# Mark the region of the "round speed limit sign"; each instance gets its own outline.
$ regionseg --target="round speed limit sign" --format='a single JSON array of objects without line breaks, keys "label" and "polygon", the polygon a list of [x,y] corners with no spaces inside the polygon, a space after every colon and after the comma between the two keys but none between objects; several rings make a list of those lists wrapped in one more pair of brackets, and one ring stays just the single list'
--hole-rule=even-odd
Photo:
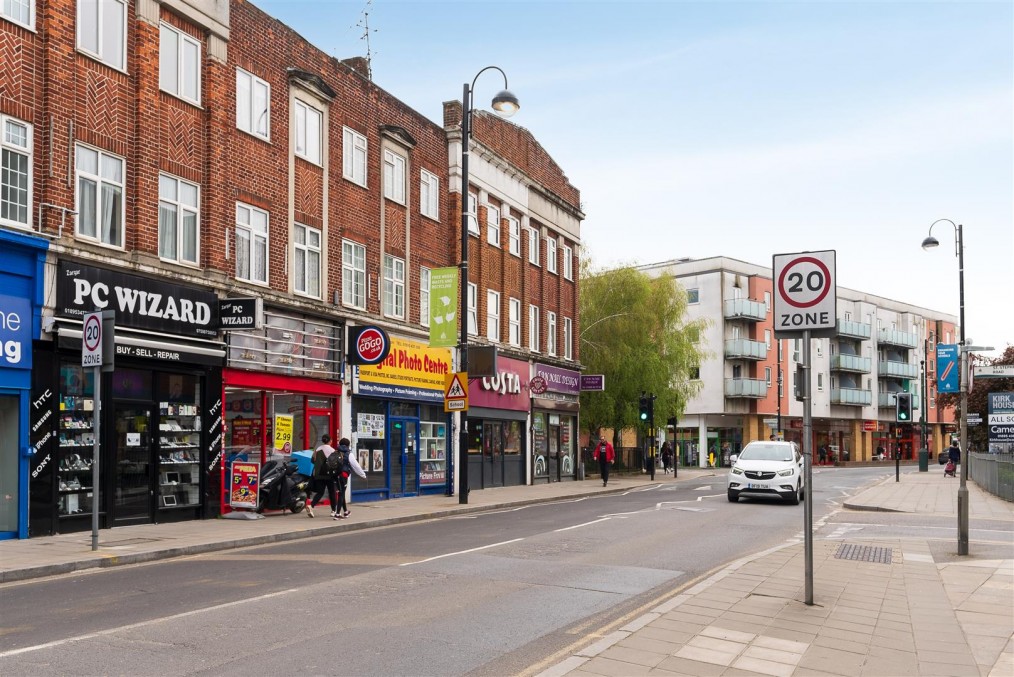
[{"label": "round speed limit sign", "polygon": [[101,366],[103,361],[102,348],[102,312],[95,312],[84,316],[82,332],[82,367],[94,367]]},{"label": "round speed limit sign", "polygon": [[774,325],[776,334],[800,334],[805,331],[825,332],[836,328],[836,302],[835,251],[825,251],[775,255],[773,259],[774,307]]}]

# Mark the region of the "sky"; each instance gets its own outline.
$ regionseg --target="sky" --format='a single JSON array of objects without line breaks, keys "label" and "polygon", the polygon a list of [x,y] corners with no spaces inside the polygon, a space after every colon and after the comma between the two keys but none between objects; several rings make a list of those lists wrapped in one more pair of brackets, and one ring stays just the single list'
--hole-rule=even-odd
[{"label": "sky", "polygon": [[[920,246],[936,219],[950,219],[963,230],[966,335],[972,344],[996,347],[995,356],[1014,341],[1014,3],[1009,1],[704,1],[598,2],[327,0],[252,0],[333,57],[367,56],[365,16],[374,82],[433,121],[442,122],[442,101],[461,99],[462,86],[488,64],[503,68],[522,108],[510,121],[529,130],[580,190],[583,210],[582,253],[596,269],[682,258],[730,257],[769,267],[774,254],[835,249],[837,285],[959,316],[959,275],[955,228],[944,220],[932,228],[941,246],[925,252]],[[474,106],[485,108],[504,84],[496,71],[487,71],[475,83]]]}]

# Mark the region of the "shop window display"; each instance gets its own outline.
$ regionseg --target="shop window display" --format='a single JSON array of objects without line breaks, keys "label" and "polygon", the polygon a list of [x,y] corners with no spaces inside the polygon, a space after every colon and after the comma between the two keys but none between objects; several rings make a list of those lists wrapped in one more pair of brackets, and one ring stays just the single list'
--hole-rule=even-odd
[{"label": "shop window display", "polygon": [[160,389],[159,407],[159,477],[158,508],[194,507],[200,504],[200,444],[201,426],[200,409],[197,404],[198,388],[197,379],[191,376],[175,374],[162,376]]},{"label": "shop window display", "polygon": [[93,371],[71,363],[63,363],[61,367],[60,378],[61,392],[60,397],[59,450],[58,480],[59,514],[65,516],[91,512],[94,478],[92,466],[94,438],[94,390]]}]

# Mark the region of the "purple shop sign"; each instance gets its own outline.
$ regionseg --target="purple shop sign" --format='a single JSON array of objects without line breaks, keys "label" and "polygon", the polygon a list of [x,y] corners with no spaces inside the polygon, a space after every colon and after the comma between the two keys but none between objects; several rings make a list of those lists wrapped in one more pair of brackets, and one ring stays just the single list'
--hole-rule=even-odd
[{"label": "purple shop sign", "polygon": [[605,376],[600,374],[601,375],[580,375],[580,391],[605,391]]},{"label": "purple shop sign", "polygon": [[535,367],[536,376],[542,377],[545,381],[547,386],[547,391],[552,392],[571,394],[578,395],[580,391],[580,374],[578,371],[559,368],[541,364],[536,364]]},{"label": "purple shop sign", "polygon": [[528,394],[530,366],[527,362],[501,356],[497,360],[498,373],[495,377],[473,378],[469,379],[469,406],[522,411],[527,411],[530,407],[530,398]]}]

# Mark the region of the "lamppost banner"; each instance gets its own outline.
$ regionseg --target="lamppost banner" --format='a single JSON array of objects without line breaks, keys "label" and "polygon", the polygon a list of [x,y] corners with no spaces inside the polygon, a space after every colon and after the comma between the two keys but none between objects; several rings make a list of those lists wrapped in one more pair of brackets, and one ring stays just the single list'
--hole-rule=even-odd
[{"label": "lamppost banner", "polygon": [[958,344],[938,344],[936,353],[937,365],[937,389],[939,393],[959,393]]},{"label": "lamppost banner", "polygon": [[429,342],[429,347],[453,347],[457,345],[458,339],[457,321],[458,307],[458,286],[459,270],[455,267],[436,268],[430,271],[429,316],[430,335]]}]

